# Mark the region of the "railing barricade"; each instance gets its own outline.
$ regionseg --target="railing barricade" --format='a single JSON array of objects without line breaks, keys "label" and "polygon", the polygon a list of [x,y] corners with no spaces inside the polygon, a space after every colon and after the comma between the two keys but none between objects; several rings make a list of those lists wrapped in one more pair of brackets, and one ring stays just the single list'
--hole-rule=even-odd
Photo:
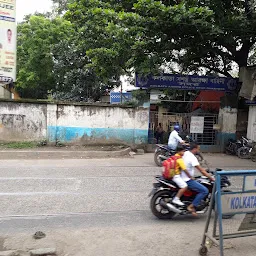
[{"label": "railing barricade", "polygon": [[[202,242],[199,254],[203,256],[207,254],[209,249],[207,246],[207,239],[218,246],[220,251],[220,256],[224,256],[224,240],[228,239],[251,236],[256,236],[256,170],[241,171],[216,171],[216,180],[213,191],[213,194],[210,205]],[[226,178],[227,176],[231,183],[228,190],[221,188],[221,180]],[[214,217],[212,221],[212,212],[214,212]]]}]

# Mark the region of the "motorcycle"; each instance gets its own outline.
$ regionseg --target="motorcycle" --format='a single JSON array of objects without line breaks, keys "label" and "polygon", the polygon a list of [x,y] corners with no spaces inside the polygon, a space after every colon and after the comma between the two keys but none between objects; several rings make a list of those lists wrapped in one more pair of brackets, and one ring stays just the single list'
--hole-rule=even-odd
[{"label": "motorcycle", "polygon": [[[197,192],[189,190],[186,191],[181,198],[181,201],[186,205],[182,206],[175,205],[172,201],[180,188],[171,180],[164,179],[162,176],[154,176],[157,182],[153,184],[153,188],[149,195],[150,198],[152,196],[150,203],[150,207],[152,212],[157,218],[162,219],[171,219],[177,215],[187,215],[192,213],[186,209],[190,205],[197,194]],[[207,212],[209,204],[211,199],[214,182],[210,181],[207,177],[203,176],[198,176],[194,178],[199,182],[199,183],[208,188],[209,192],[208,196],[201,203],[196,210],[197,214],[203,214]],[[228,192],[227,187],[229,187],[231,184],[227,176],[222,176],[221,181],[221,187],[223,191]],[[223,215],[223,218],[227,219],[233,217],[233,215]],[[221,168],[216,170],[221,171]],[[213,172],[210,173],[213,174]]]},{"label": "motorcycle", "polygon": [[[176,152],[176,151],[169,148],[168,145],[163,145],[157,144],[156,147],[154,154],[154,160],[157,166],[162,167],[163,161],[167,159],[171,156],[177,153]],[[204,160],[203,155],[202,157],[201,153],[198,153],[196,156],[200,163],[202,163]],[[193,142],[193,140],[188,136],[186,136],[185,141],[187,144]],[[189,146],[188,145],[187,150],[189,150]]]},{"label": "motorcycle", "polygon": [[225,152],[226,154],[237,155],[237,152],[239,148],[243,146],[243,142],[241,140],[237,140],[229,139],[229,140],[225,147]]},{"label": "motorcycle", "polygon": [[247,139],[244,137],[242,137],[242,146],[237,150],[237,154],[239,158],[244,159],[249,159],[251,157],[251,153],[253,149],[253,147],[252,142],[251,142]]}]

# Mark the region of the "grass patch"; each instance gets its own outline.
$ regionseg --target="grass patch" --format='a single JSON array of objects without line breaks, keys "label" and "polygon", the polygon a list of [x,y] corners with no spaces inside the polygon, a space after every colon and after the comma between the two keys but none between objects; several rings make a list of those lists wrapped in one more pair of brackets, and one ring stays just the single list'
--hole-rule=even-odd
[{"label": "grass patch", "polygon": [[1,143],[0,141],[0,148],[17,149],[24,149],[35,148],[41,146],[43,146],[41,142],[3,142]]}]

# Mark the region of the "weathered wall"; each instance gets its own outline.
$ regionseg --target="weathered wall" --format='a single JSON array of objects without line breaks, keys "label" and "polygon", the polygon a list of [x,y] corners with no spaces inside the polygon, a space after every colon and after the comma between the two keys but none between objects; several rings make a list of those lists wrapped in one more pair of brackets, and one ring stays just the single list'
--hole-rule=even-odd
[{"label": "weathered wall", "polygon": [[46,138],[47,130],[46,120],[47,110],[47,105],[37,104],[16,103],[12,102],[0,102],[0,141],[16,141],[41,140]]},{"label": "weathered wall", "polygon": [[237,132],[240,132],[238,133],[244,136],[246,136],[248,124],[248,112],[250,112],[246,109],[240,109],[238,110],[237,123]]},{"label": "weathered wall", "polygon": [[256,67],[254,66],[250,66],[252,67],[244,67],[240,68],[239,75],[239,79],[241,83],[242,81],[242,86],[238,95],[247,99],[253,100],[253,99],[256,95]]},{"label": "weathered wall", "polygon": [[63,142],[73,142],[75,141],[85,143],[102,143],[125,142],[131,144],[147,143],[148,131],[148,109],[142,109],[124,108],[108,106],[107,107],[95,106],[56,105],[51,107],[51,114],[48,118],[48,139],[51,143],[57,140]]},{"label": "weathered wall", "polygon": [[256,106],[250,106],[249,109],[248,123],[247,134],[248,139],[250,139],[254,141],[256,141]]},{"label": "weathered wall", "polygon": [[11,93],[0,85],[0,100],[2,98],[7,99],[11,99]]},{"label": "weathered wall", "polygon": [[109,143],[119,143],[136,144],[147,143],[148,135],[148,130],[149,110],[142,108],[137,109],[114,106],[83,105],[51,104],[18,103],[16,102],[0,102],[0,140],[37,140],[46,139],[52,143],[61,142],[66,143],[89,144],[100,143],[104,144]]},{"label": "weathered wall", "polygon": [[221,129],[218,133],[218,138],[220,146],[222,151],[224,150],[225,145],[229,139],[235,139],[236,137],[237,116],[237,110],[236,108],[224,107],[219,110],[219,122]]}]

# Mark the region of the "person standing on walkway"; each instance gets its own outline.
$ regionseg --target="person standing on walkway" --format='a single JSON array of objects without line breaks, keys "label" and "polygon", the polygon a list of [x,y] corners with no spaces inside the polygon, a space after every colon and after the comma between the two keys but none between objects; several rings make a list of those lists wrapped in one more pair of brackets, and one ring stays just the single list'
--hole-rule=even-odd
[{"label": "person standing on walkway", "polygon": [[156,129],[156,133],[155,137],[156,135],[157,145],[160,141],[161,145],[163,142],[163,137],[164,131],[162,127],[162,125],[160,122]]}]

